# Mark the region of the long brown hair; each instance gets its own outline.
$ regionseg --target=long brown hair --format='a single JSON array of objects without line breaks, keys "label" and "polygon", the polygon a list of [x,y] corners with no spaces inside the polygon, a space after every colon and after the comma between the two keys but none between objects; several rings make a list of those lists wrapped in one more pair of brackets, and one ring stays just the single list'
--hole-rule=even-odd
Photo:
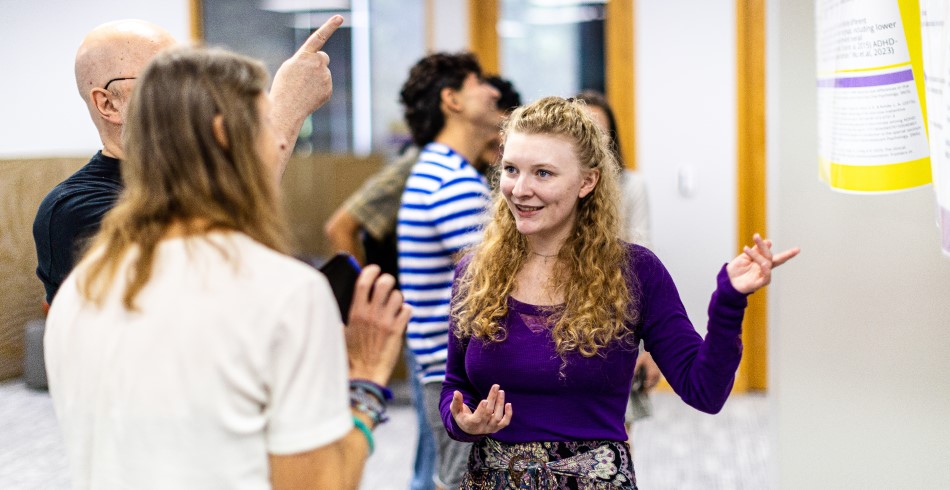
[{"label": "long brown hair", "polygon": [[[88,299],[101,304],[115,279],[125,279],[123,303],[127,309],[135,309],[135,298],[150,280],[157,246],[173,226],[181,227],[185,235],[201,235],[214,230],[238,231],[277,251],[288,252],[286,225],[280,212],[275,182],[262,163],[255,145],[264,115],[259,113],[258,103],[268,80],[264,66],[255,60],[222,50],[179,48],[159,54],[139,77],[124,128],[125,159],[120,166],[126,187],[114,209],[107,214],[90,248],[96,252],[91,256],[87,274],[80,278],[80,290]],[[116,278],[121,261],[129,251],[134,251],[129,277]],[[226,145],[215,139],[213,126],[216,116],[221,116],[226,136]]]},{"label": "long brown hair", "polygon": [[[572,233],[560,250],[553,284],[564,293],[566,304],[552,327],[552,334],[559,356],[576,350],[586,357],[595,356],[599,350],[619,339],[632,346],[633,335],[627,325],[636,322],[638,315],[635,298],[628,287],[629,255],[619,238],[618,183],[618,166],[609,145],[609,138],[586,113],[583,102],[555,97],[546,97],[516,110],[505,124],[504,133],[562,135],[572,140],[580,164],[588,170],[600,172],[600,178],[593,191],[578,202],[577,220]],[[514,288],[516,276],[528,257],[526,238],[519,232],[503,195],[496,190],[493,200],[493,219],[486,228],[484,240],[474,248],[470,264],[461,278],[452,311],[456,324],[455,334],[461,338],[472,336],[485,341],[502,341],[506,335],[501,324],[508,313],[507,298]]]}]

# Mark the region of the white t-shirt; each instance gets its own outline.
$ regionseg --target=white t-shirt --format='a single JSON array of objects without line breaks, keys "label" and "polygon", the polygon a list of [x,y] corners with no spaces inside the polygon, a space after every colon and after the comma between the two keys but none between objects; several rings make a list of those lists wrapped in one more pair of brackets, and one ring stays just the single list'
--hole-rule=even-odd
[{"label": "white t-shirt", "polygon": [[[240,233],[213,233],[204,238],[166,239],[157,247],[152,277],[136,298],[138,311],[127,311],[121,303],[124,280],[113,286],[101,308],[83,299],[77,291],[77,276],[88,268],[88,260],[81,263],[62,286],[50,309],[45,339],[45,353],[51,394],[64,437],[75,488],[111,489],[186,488],[255,489],[270,488],[267,453],[288,454],[313,450],[341,438],[353,428],[348,395],[347,364],[341,318],[326,279],[307,265],[265,247]],[[126,278],[127,260],[115,277]]]}]

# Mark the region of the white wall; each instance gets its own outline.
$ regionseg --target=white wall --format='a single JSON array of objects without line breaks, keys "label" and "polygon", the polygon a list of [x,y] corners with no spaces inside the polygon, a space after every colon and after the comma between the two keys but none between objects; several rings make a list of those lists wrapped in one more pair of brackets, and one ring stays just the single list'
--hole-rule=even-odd
[{"label": "white wall", "polygon": [[469,20],[468,4],[467,0],[433,0],[426,3],[432,6],[431,18],[434,22],[433,29],[432,52],[456,52],[471,49],[469,42]]},{"label": "white wall", "polygon": [[[404,122],[402,105],[399,101],[399,93],[413,65],[425,55],[425,21],[423,0],[372,0],[370,4],[371,27],[372,98],[373,144],[375,151],[394,153],[400,145],[392,140],[395,132],[408,137],[408,130]],[[392,19],[400,19],[394,23]]]},{"label": "white wall", "polygon": [[[637,162],[648,183],[654,250],[672,273],[691,319],[703,334],[707,317],[706,311],[718,269],[735,255],[736,175],[735,15],[733,0],[678,0],[674,1],[638,1],[635,6],[635,28]],[[691,172],[696,186],[695,193],[688,198],[678,191],[679,172]]]},{"label": "white wall", "polygon": [[0,58],[4,75],[0,80],[0,93],[5,94],[0,119],[0,157],[37,156],[89,156],[102,145],[76,88],[73,68],[76,50],[87,32],[98,25],[113,20],[128,18],[140,18],[161,25],[182,42],[189,39],[189,9],[187,0],[159,2],[144,0],[0,0]]},{"label": "white wall", "polygon": [[768,122],[772,229],[779,242],[800,244],[804,252],[777,275],[770,294],[770,382],[777,488],[877,488],[950,489],[950,261],[941,257],[935,221],[935,199],[930,188],[894,195],[864,196],[837,194],[818,181],[813,2],[799,0],[769,0]]}]

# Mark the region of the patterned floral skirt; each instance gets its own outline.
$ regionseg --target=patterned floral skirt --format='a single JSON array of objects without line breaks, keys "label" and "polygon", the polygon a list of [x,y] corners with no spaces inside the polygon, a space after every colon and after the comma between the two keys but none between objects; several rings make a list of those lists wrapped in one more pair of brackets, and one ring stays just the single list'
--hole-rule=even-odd
[{"label": "patterned floral skirt", "polygon": [[474,444],[468,460],[468,471],[461,484],[461,489],[472,490],[498,490],[507,489],[530,490],[637,490],[636,479],[629,447],[626,442],[600,440],[563,442],[538,442],[507,444],[487,437]]}]

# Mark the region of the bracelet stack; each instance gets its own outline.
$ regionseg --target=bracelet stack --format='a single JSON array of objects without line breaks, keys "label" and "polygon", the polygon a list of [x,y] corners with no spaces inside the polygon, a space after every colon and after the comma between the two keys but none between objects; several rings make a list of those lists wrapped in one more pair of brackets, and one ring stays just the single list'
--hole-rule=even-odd
[{"label": "bracelet stack", "polygon": [[386,410],[386,402],[392,399],[392,392],[388,389],[373,382],[367,380],[357,379],[352,379],[349,386],[351,407],[369,417],[374,427],[389,420]]},{"label": "bracelet stack", "polygon": [[358,429],[362,432],[367,441],[369,450],[369,454],[372,455],[374,451],[374,439],[370,428],[366,426],[364,422],[354,415],[352,418],[355,426]]}]

